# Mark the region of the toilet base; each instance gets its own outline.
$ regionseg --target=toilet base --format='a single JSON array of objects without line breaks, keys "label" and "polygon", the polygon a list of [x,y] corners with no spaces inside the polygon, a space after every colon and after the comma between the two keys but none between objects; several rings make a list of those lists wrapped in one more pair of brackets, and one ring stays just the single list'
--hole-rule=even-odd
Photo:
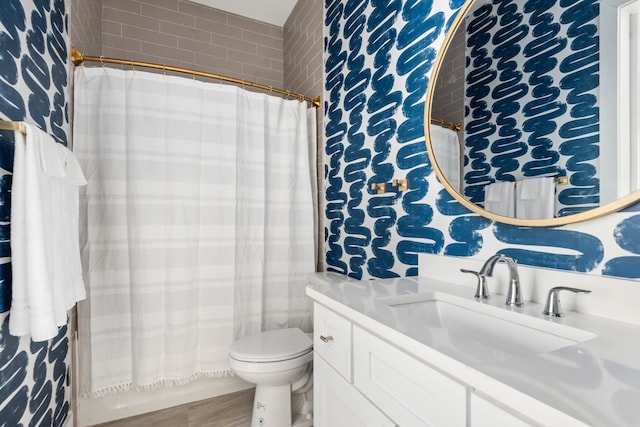
[{"label": "toilet base", "polygon": [[295,414],[293,422],[292,427],[312,427],[313,425],[313,420],[310,415],[300,414]]},{"label": "toilet base", "polygon": [[257,385],[254,400],[251,423],[251,427],[292,427],[291,402],[291,384],[277,386]]}]

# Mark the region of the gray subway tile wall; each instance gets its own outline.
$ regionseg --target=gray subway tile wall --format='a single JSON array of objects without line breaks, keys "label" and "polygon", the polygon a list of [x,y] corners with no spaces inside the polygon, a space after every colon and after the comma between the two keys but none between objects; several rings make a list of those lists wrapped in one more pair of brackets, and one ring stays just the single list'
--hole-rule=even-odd
[{"label": "gray subway tile wall", "polygon": [[216,73],[280,88],[284,88],[283,55],[283,30],[277,26],[214,9],[184,0],[102,0],[102,55],[107,56],[161,63]]},{"label": "gray subway tile wall", "polygon": [[72,1],[70,5],[70,23],[69,36],[72,43],[70,43],[82,52],[94,54],[101,52],[102,43],[101,0],[86,0],[82,1]]},{"label": "gray subway tile wall", "polygon": [[299,0],[284,26],[284,51],[285,57],[284,80],[288,85],[287,89],[314,97],[322,93],[322,27],[323,21],[322,16],[323,12],[322,1],[318,0]]},{"label": "gray subway tile wall", "polygon": [[464,69],[465,47],[464,26],[461,26],[454,36],[448,49],[436,81],[436,92],[435,90],[432,106],[432,117],[453,122],[463,122],[464,116]]}]

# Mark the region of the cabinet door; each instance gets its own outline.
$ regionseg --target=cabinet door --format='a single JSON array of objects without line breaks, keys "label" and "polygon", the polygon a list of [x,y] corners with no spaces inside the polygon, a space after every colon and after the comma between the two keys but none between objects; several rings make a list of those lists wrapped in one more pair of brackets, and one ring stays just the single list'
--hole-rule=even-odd
[{"label": "cabinet door", "polygon": [[470,427],[493,427],[498,426],[521,427],[527,427],[531,425],[486,400],[472,393],[470,397]]},{"label": "cabinet door", "polygon": [[339,373],[350,382],[352,381],[351,356],[352,338],[351,324],[348,320],[321,305],[317,303],[314,306],[314,350],[319,354]]},{"label": "cabinet door", "polygon": [[316,353],[314,357],[314,427],[394,427],[397,426],[365,398],[350,384],[333,369]]},{"label": "cabinet door", "polygon": [[467,396],[466,387],[369,333],[355,326],[353,333],[354,373],[354,385],[379,408],[401,426],[422,427],[432,426],[439,427],[466,427],[467,414],[466,407]]}]

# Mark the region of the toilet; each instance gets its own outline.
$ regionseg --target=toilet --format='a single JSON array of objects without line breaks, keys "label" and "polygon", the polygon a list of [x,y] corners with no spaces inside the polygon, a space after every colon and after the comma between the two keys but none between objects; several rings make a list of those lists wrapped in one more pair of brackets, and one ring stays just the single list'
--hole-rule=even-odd
[{"label": "toilet", "polygon": [[297,328],[287,328],[267,331],[244,337],[233,343],[229,350],[229,364],[234,373],[243,380],[256,384],[256,389],[252,413],[251,427],[309,427],[313,425],[312,412],[312,400],[304,395],[300,413],[292,414],[292,394],[300,396],[312,388],[312,374],[313,342],[309,336]]}]

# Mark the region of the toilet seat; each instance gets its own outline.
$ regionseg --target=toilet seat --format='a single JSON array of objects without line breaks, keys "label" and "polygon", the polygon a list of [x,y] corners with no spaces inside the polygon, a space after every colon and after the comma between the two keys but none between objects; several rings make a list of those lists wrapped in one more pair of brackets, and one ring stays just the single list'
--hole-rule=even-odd
[{"label": "toilet seat", "polygon": [[291,358],[282,360],[265,362],[256,362],[240,360],[230,357],[228,358],[229,366],[233,371],[237,373],[241,372],[247,374],[260,374],[265,375],[273,373],[281,373],[288,370],[297,369],[309,363],[313,360],[313,352],[311,348],[307,353]]},{"label": "toilet seat", "polygon": [[229,350],[229,356],[233,359],[243,362],[261,363],[278,362],[297,358],[311,352],[313,344],[312,340],[298,328],[290,328],[286,329],[279,329],[267,331],[244,337],[232,344]]}]

